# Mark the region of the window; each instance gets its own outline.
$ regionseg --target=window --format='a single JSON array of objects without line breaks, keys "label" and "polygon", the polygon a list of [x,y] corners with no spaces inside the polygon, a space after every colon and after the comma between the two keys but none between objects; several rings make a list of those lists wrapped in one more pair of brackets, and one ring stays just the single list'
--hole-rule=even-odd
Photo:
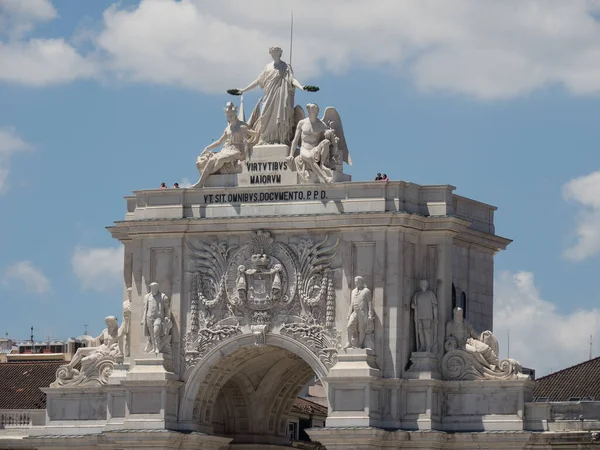
[{"label": "window", "polygon": [[452,310],[454,310],[455,309],[457,305],[456,298],[456,289],[454,283],[452,283]]},{"label": "window", "polygon": [[288,438],[292,441],[298,440],[297,433],[297,423],[295,422],[288,422]]},{"label": "window", "polygon": [[461,300],[460,305],[463,310],[463,317],[466,318],[467,316],[467,300],[466,293],[463,291],[461,294]]}]

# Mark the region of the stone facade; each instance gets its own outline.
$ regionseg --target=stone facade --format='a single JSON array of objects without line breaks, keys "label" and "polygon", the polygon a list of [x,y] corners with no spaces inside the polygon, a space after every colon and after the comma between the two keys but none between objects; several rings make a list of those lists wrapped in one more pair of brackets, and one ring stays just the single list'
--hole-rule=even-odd
[{"label": "stone facade", "polygon": [[[480,371],[456,381],[445,380],[443,361],[448,322],[452,321],[453,291],[468,293],[467,319],[477,332],[491,328],[491,304],[493,284],[493,255],[511,242],[492,233],[494,207],[453,195],[453,186],[421,186],[405,182],[341,183],[320,186],[244,187],[141,191],[128,198],[126,218],[108,229],[125,247],[124,270],[125,315],[130,318],[128,330],[129,354],[116,361],[106,381],[84,386],[44,388],[48,401],[46,426],[29,428],[28,446],[38,449],[76,441],[86,445],[102,442],[107,448],[122,448],[128,438],[119,430],[137,430],[142,441],[152,442],[157,435],[167,443],[184,442],[205,448],[221,448],[252,443],[260,448],[289,443],[287,425],[294,398],[316,373],[328,391],[329,412],[325,428],[309,430],[309,434],[328,448],[362,448],[355,443],[378,446],[392,438],[406,449],[408,438],[420,448],[464,448],[459,433],[478,432],[476,443],[499,442],[496,431],[513,432],[506,448],[524,448],[528,430],[540,430],[543,412],[531,405],[533,382],[518,374],[518,365],[505,373],[466,348],[452,350]],[[357,348],[348,348],[347,328],[354,278],[360,275],[372,298],[372,341]],[[170,350],[156,353],[148,347],[141,315],[153,282],[157,284],[168,308],[160,317],[170,317]],[[435,345],[426,352],[417,353],[413,302],[422,279],[436,300]],[[250,195],[269,200],[246,203],[227,202],[229,194],[241,198]],[[493,343],[475,334],[475,343],[497,353]],[[287,192],[288,201],[269,199],[278,192]],[[206,201],[212,196],[226,196],[224,202]],[[50,441],[48,435],[65,436]]]},{"label": "stone facade", "polygon": [[0,439],[0,448],[145,448],[261,449],[290,447],[288,422],[296,396],[316,374],[327,392],[328,412],[324,427],[306,431],[328,449],[420,448],[451,449],[478,448],[590,448],[597,436],[588,431],[531,434],[544,428],[545,410],[532,406],[533,381],[523,374],[519,362],[500,358],[498,343],[492,332],[493,256],[511,242],[495,234],[493,206],[458,196],[451,185],[422,186],[401,181],[353,182],[342,168],[352,162],[339,113],[328,106],[320,119],[318,105],[294,106],[294,89],[318,92],[318,87],[300,85],[278,47],[269,49],[273,60],[247,88],[228,91],[235,96],[260,85],[265,93],[247,123],[232,102],[225,107],[227,125],[220,139],[207,146],[195,162],[201,176],[194,188],[137,191],[126,199],[126,217],[107,229],[124,245],[124,297],[114,301],[123,308],[121,326],[114,315],[105,318],[107,328],[57,371],[57,380],[44,390],[47,396],[46,424],[31,428],[24,439]]}]

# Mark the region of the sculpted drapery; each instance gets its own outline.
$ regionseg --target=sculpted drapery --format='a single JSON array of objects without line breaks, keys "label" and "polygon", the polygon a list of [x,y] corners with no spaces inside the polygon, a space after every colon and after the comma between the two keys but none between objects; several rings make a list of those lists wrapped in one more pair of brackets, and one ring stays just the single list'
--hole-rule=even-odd
[{"label": "sculpted drapery", "polygon": [[259,135],[258,144],[279,144],[290,145],[294,123],[294,97],[295,89],[305,89],[295,78],[293,70],[289,64],[281,60],[282,50],[278,47],[270,47],[269,52],[274,61],[265,66],[263,71],[258,78],[245,88],[232,90],[238,95],[242,94],[258,86],[264,90],[260,103],[261,109],[256,123],[251,119],[249,123]]},{"label": "sculpted drapery", "polygon": [[258,78],[259,85],[264,91],[262,102],[262,111],[256,127],[260,134],[260,143],[275,143],[289,144],[294,123],[294,96],[295,88],[293,83],[295,80],[292,68],[284,61],[268,63]]}]

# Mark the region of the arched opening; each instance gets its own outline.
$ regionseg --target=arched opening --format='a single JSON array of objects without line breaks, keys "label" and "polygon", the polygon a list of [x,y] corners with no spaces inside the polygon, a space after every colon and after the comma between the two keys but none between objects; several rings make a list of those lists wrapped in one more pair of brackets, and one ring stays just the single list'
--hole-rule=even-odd
[{"label": "arched opening", "polygon": [[292,412],[298,393],[317,375],[322,381],[326,373],[325,367],[306,347],[289,338],[278,335],[268,335],[266,345],[255,346],[253,336],[241,336],[228,341],[208,354],[190,376],[186,385],[180,412],[180,421],[186,422],[189,428],[209,434],[232,437],[232,444],[285,445],[291,443],[289,434]]}]

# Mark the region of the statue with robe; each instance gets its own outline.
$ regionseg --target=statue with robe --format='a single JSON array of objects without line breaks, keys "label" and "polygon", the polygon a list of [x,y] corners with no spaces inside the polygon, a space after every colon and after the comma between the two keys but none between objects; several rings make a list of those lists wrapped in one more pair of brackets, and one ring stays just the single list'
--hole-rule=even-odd
[{"label": "statue with robe", "polygon": [[[365,348],[366,336],[374,332],[374,315],[371,292],[367,287],[364,280],[360,275],[355,278],[355,287],[351,293],[351,300],[347,323],[347,332],[348,334],[346,348]],[[371,346],[375,342],[369,342]]]},{"label": "statue with robe", "polygon": [[250,124],[258,133],[258,145],[275,144],[290,145],[294,124],[294,96],[296,88],[311,91],[318,90],[318,88],[308,89],[301,85],[295,77],[292,67],[281,59],[283,52],[280,47],[271,47],[268,51],[274,61],[265,66],[263,71],[256,80],[243,89],[232,89],[227,92],[236,95],[240,95],[258,86],[263,89],[264,93],[252,116],[259,115],[255,124],[251,118]]},{"label": "statue with robe", "polygon": [[427,280],[420,280],[420,290],[415,293],[411,302],[411,307],[414,311],[414,315],[415,331],[417,347],[417,352],[432,352],[436,349],[437,316],[438,310],[437,299],[435,293],[429,289],[429,285]]},{"label": "statue with robe", "polygon": [[[106,327],[100,335],[95,338],[86,335],[82,339],[86,345],[77,349],[70,362],[59,367],[56,374],[56,379],[49,387],[68,387],[92,385],[102,385],[108,383],[108,377],[113,373],[116,357],[120,354],[119,345],[119,327],[116,317],[108,315],[105,319]],[[75,368],[80,365],[79,369]]]},{"label": "statue with robe", "polygon": [[[239,120],[237,108],[232,102],[226,104],[225,113],[228,123],[221,137],[216,141],[208,145],[197,159],[196,165],[201,177],[194,187],[203,187],[209,175],[215,174],[234,173],[240,173],[242,168],[239,162],[247,159],[250,152],[248,137],[255,134],[246,123]],[[211,152],[210,150],[222,145],[224,147],[218,152]]]},{"label": "statue with robe", "polygon": [[170,335],[172,325],[169,300],[167,296],[159,291],[158,283],[154,282],[150,284],[150,291],[144,298],[142,313],[142,323],[144,334],[148,339],[144,352],[153,352],[157,354],[165,349],[165,345],[167,341],[165,338]]}]

